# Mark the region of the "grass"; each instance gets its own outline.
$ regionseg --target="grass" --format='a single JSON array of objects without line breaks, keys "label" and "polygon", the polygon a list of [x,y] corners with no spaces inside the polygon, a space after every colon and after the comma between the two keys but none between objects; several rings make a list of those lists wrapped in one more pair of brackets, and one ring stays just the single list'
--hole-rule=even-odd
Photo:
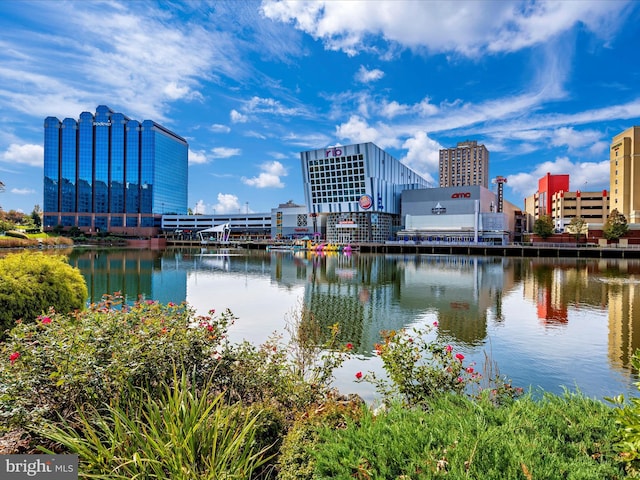
[{"label": "grass", "polygon": [[394,406],[385,414],[377,417],[366,410],[361,419],[350,424],[344,429],[320,428],[318,444],[308,446],[315,463],[313,478],[352,479],[426,479],[430,478],[499,480],[510,479],[624,479],[624,467],[618,462],[612,443],[616,436],[613,411],[601,402],[585,398],[581,394],[567,394],[563,396],[546,395],[540,400],[535,400],[529,395],[508,405],[497,407],[486,401],[472,401],[461,396],[448,395],[436,399],[428,412]]}]

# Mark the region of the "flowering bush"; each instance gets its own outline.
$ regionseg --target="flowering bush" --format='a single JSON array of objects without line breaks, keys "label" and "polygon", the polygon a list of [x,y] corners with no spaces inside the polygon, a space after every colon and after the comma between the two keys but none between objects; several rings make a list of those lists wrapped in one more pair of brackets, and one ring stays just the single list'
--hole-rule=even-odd
[{"label": "flowering bush", "polygon": [[356,381],[368,381],[374,384],[386,403],[399,396],[404,403],[410,406],[427,404],[430,399],[439,394],[448,392],[461,393],[470,385],[478,382],[481,376],[472,365],[463,364],[464,354],[455,351],[451,345],[445,345],[427,336],[433,331],[432,326],[421,329],[382,332],[384,342],[375,346],[375,350],[382,360],[384,369],[388,378],[377,378],[373,371],[364,375],[360,372],[356,373]]},{"label": "flowering bush", "polygon": [[189,305],[164,305],[150,301],[127,306],[119,294],[105,298],[85,311],[64,315],[51,310],[47,315],[38,317],[35,323],[19,323],[11,330],[7,339],[0,347],[0,416],[11,423],[23,426],[32,425],[42,419],[53,418],[54,413],[68,416],[77,405],[86,402],[96,405],[120,396],[129,385],[155,385],[172,380],[174,366],[188,371],[197,378],[203,378],[215,367],[217,354],[225,349],[227,327],[235,319],[229,311],[217,316],[195,316]]}]

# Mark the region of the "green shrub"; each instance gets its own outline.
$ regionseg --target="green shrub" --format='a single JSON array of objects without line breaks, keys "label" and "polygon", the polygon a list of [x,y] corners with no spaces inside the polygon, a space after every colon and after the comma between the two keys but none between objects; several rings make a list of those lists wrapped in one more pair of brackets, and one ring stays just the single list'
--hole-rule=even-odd
[{"label": "green shrub", "polygon": [[21,320],[25,323],[34,322],[38,316],[48,312],[50,307],[61,313],[65,313],[84,308],[88,293],[85,281],[79,270],[69,265],[64,257],[55,255],[47,255],[38,252],[32,253],[10,254],[0,260],[0,333],[14,325],[14,321]]},{"label": "green shrub", "polygon": [[579,394],[545,395],[539,402],[527,396],[503,406],[497,406],[487,399],[475,401],[460,395],[448,394],[432,399],[429,410],[407,408],[395,403],[384,414],[376,415],[369,410],[356,421],[349,422],[341,429],[329,423],[305,434],[310,437],[314,435],[314,444],[306,443],[306,452],[313,460],[313,470],[311,474],[288,477],[302,480],[306,478],[359,479],[414,479],[429,478],[501,480],[506,479],[624,479],[624,472],[616,457],[611,440],[615,434],[613,411],[601,402],[588,399]]},{"label": "green shrub", "polygon": [[224,404],[222,394],[217,395],[206,383],[202,389],[188,381],[183,369],[182,376],[152,389],[129,388],[129,393],[120,401],[100,409],[90,406],[80,411],[80,421],[77,427],[67,421],[63,427],[52,426],[46,429],[45,436],[65,447],[68,451],[80,455],[80,477],[109,479],[166,478],[178,480],[209,479],[252,479],[260,471],[266,479],[269,470],[261,470],[276,454],[271,445],[259,445],[257,434],[261,432],[264,413],[246,409],[238,405],[228,406]]},{"label": "green shrub", "polygon": [[29,238],[27,234],[23,232],[15,230],[10,230],[5,232],[5,236],[23,239],[27,239]]},{"label": "green shrub", "polygon": [[[616,414],[616,424],[618,428],[618,435],[616,447],[620,453],[620,458],[625,462],[628,472],[636,478],[640,476],[640,398],[631,398],[627,402],[622,394],[616,397],[607,400],[617,405]],[[640,369],[640,350],[636,350],[631,359],[631,365],[636,372]],[[640,391],[640,381],[635,384]]]},{"label": "green shrub", "polygon": [[116,295],[84,311],[69,315],[55,313],[42,317],[34,324],[21,323],[12,329],[5,343],[0,346],[0,414],[13,425],[24,426],[38,424],[59,414],[67,415],[74,411],[76,406],[87,402],[96,405],[126,393],[127,385],[139,385],[169,383],[173,375],[173,365],[179,365],[201,379],[207,378],[219,362],[220,352],[226,343],[226,330],[233,317],[229,311],[214,318],[210,316],[196,316],[188,305],[164,305],[151,301],[137,303],[131,307],[121,304],[123,298]]}]

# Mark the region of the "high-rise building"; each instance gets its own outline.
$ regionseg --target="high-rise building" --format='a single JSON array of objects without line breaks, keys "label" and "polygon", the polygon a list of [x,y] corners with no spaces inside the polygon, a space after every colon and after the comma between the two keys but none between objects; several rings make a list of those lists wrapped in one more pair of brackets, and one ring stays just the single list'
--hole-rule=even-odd
[{"label": "high-rise building", "polygon": [[489,182],[489,152],[483,144],[478,145],[477,141],[465,141],[463,142],[458,142],[455,148],[440,149],[439,154],[439,187],[468,186],[478,185],[488,188]]},{"label": "high-rise building", "polygon": [[633,126],[617,135],[613,138],[610,150],[610,210],[616,209],[620,213],[624,215],[628,223],[640,223],[640,126]]},{"label": "high-rise building", "polygon": [[43,225],[47,230],[60,226],[66,229],[76,227],[88,233],[105,232],[145,235],[153,234],[159,226],[161,215],[166,213],[187,214],[188,146],[186,140],[162,126],[150,120],[139,122],[102,105],[97,107],[95,115],[89,112],[81,113],[79,119],[66,118],[61,122],[55,117],[46,117],[44,127],[44,186]]},{"label": "high-rise building", "polygon": [[401,195],[404,190],[430,187],[429,183],[422,177],[376,145],[369,143],[332,147],[301,152],[302,173],[306,205],[313,219],[313,234],[319,231],[319,223],[326,226],[326,239],[330,242],[346,243],[383,242],[391,238],[400,227],[401,221]]}]

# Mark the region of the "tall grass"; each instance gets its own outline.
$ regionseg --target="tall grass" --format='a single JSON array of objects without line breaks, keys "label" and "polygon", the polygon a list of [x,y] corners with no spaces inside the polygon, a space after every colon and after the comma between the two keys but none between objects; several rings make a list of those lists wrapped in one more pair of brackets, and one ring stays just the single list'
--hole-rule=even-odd
[{"label": "tall grass", "polygon": [[80,454],[80,478],[111,479],[154,478],[182,480],[249,479],[273,457],[269,447],[259,447],[256,441],[256,427],[260,414],[235,406],[224,405],[220,394],[214,396],[210,386],[198,391],[183,374],[173,385],[164,385],[157,392],[134,387],[121,403],[99,409],[90,406],[79,411],[78,423],[74,424],[66,420],[62,426],[50,426],[43,436],[64,446],[67,452]]}]

